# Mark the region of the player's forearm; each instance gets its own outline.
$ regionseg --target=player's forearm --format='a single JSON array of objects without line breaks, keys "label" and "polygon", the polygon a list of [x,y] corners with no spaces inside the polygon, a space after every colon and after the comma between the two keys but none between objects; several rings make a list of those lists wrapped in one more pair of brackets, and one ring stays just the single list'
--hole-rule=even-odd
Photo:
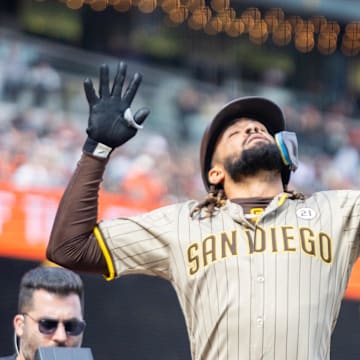
[{"label": "player's forearm", "polygon": [[109,85],[109,68],[107,64],[103,64],[100,68],[99,85],[99,93],[96,92],[91,79],[85,79],[84,84],[85,93],[89,106],[89,117],[86,132],[88,136],[83,147],[84,153],[65,191],[59,206],[52,230],[47,250],[47,258],[63,266],[74,269],[106,273],[107,267],[100,249],[93,234],[93,230],[97,222],[98,196],[99,187],[101,183],[107,160],[113,150],[134,137],[151,111],[145,107],[138,109],[133,115],[130,108],[135,95],[142,80],[142,74],[135,73],[124,92],[123,89],[127,67],[126,63],[120,61],[111,90]]},{"label": "player's forearm", "polygon": [[107,269],[100,249],[92,233],[97,221],[98,208],[98,194],[99,188],[105,168],[107,160],[96,158],[86,154],[83,154],[71,179],[62,197],[54,222],[47,249],[47,255],[48,259],[66,267],[78,270],[100,272],[104,273]]}]

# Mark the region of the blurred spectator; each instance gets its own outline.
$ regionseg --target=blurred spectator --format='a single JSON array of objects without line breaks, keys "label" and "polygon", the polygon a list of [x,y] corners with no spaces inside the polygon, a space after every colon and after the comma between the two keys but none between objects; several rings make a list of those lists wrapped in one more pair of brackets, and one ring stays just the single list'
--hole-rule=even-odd
[{"label": "blurred spectator", "polygon": [[323,143],[323,148],[325,152],[329,154],[330,156],[334,156],[341,147],[346,145],[348,136],[348,126],[350,126],[350,120],[341,114],[327,112],[323,114],[324,119],[320,125],[320,132],[321,132],[318,145]]},{"label": "blurred spectator", "polygon": [[190,86],[181,90],[176,99],[177,120],[178,132],[178,137],[181,142],[189,142],[191,139],[191,121],[193,120],[193,116],[199,112],[200,98],[199,92],[194,89],[194,88]]},{"label": "blurred spectator", "polygon": [[[208,121],[223,103],[235,97],[245,95],[265,95],[282,104],[287,118],[288,129],[296,132],[301,143],[299,168],[292,177],[290,184],[299,191],[310,193],[322,188],[359,187],[360,159],[360,127],[357,119],[350,118],[360,109],[355,96],[344,96],[330,103],[321,98],[325,85],[315,79],[316,86],[303,93],[293,91],[285,86],[287,74],[277,68],[271,68],[263,72],[261,81],[247,82],[243,79],[232,79],[231,85],[224,86],[218,83],[190,80],[185,76],[176,82],[180,85],[174,98],[170,88],[174,85],[166,76],[159,77],[159,83],[167,85],[162,87],[149,85],[146,101],[149,107],[155,109],[143,130],[149,135],[146,144],[133,141],[131,145],[116,150],[109,165],[103,186],[104,190],[111,192],[123,191],[133,201],[159,201],[166,202],[188,198],[201,198],[203,190],[202,182],[198,175],[198,147],[194,148]],[[78,85],[83,79],[73,73],[76,91],[67,86],[67,99],[76,105],[76,112],[67,113],[61,104],[57,111],[50,111],[47,105],[59,100],[63,89],[62,77],[54,67],[29,44],[0,39],[0,83],[4,102],[0,104],[0,182],[9,181],[17,186],[36,187],[63,187],[76,164],[84,138],[82,122],[87,120],[81,110],[85,102],[82,90]],[[165,99],[171,99],[160,109],[153,104]],[[142,191],[144,187],[151,188],[152,199],[144,197],[150,191]],[[176,118],[175,126],[169,119]],[[36,62],[30,61],[38,57]],[[156,128],[157,134],[152,133]]]},{"label": "blurred spectator", "polygon": [[3,57],[0,63],[0,70],[2,74],[2,96],[5,101],[9,101],[14,102],[18,101],[20,96],[24,89],[26,85],[26,80],[27,72],[29,67],[27,62],[22,53],[20,44],[16,42],[11,43],[13,44],[8,44],[8,48]]},{"label": "blurred spectator", "polygon": [[357,149],[354,142],[352,141],[357,139],[356,138],[352,138],[349,133],[346,141],[346,136],[344,136],[345,140],[343,146],[339,147],[334,156],[332,163],[332,167],[337,171],[338,175],[337,177],[343,179],[343,183],[345,183],[347,188],[351,188],[352,184],[357,184],[359,176],[359,166],[360,162],[358,147]]},{"label": "blurred spectator", "polygon": [[[61,179],[59,176],[59,168],[56,163],[58,159],[58,150],[52,145],[45,147],[35,145],[35,151],[33,151],[29,157],[27,162],[22,164],[18,167],[17,167],[12,175],[11,179],[14,185],[18,187],[27,188],[31,187],[34,188],[45,188],[54,187],[62,185]],[[57,176],[53,176],[54,170]]]},{"label": "blurred spectator", "polygon": [[33,106],[41,106],[45,105],[49,97],[53,95],[59,95],[61,88],[61,78],[57,71],[45,60],[40,58],[40,59],[34,62],[30,68],[27,79],[27,83],[32,92],[33,96]]},{"label": "blurred spectator", "polygon": [[127,166],[117,189],[122,195],[133,201],[140,202],[144,204],[161,204],[166,201],[168,194],[168,183],[170,183],[172,174],[169,165],[170,161],[167,140],[159,135],[152,135],[141,148],[141,153],[138,153]]},{"label": "blurred spectator", "polygon": [[152,204],[150,203],[158,204],[162,202],[167,193],[167,188],[166,183],[163,182],[158,172],[153,169],[157,167],[154,159],[148,155],[144,154],[137,156],[127,169],[127,174],[123,179],[119,187],[120,187],[119,191],[123,196],[127,197],[133,201],[144,204]]}]

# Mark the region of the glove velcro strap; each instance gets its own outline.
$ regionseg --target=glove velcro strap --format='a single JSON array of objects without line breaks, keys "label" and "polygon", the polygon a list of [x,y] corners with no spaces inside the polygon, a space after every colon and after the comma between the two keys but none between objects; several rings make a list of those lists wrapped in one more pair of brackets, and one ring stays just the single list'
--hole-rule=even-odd
[{"label": "glove velcro strap", "polygon": [[107,158],[110,154],[113,149],[110,147],[106,145],[96,141],[88,137],[85,142],[83,147],[83,151],[97,157],[102,158]]}]

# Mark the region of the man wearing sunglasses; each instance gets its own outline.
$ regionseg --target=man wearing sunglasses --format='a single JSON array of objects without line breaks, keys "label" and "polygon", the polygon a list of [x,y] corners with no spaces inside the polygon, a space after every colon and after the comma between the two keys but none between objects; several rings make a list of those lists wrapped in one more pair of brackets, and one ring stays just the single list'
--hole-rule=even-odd
[{"label": "man wearing sunglasses", "polygon": [[34,360],[36,351],[40,347],[81,347],[85,322],[83,318],[84,308],[84,294],[83,283],[79,275],[69,270],[59,267],[41,266],[33,269],[24,274],[21,280],[20,284],[18,300],[18,312],[13,319],[14,331],[14,342],[16,354],[6,357],[0,357],[0,360]]}]

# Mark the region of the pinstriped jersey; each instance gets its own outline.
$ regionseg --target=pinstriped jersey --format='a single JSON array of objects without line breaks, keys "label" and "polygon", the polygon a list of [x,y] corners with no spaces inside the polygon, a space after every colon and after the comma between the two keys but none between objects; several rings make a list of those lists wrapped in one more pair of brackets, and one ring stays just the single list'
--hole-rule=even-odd
[{"label": "pinstriped jersey", "polygon": [[304,200],[293,200],[281,194],[273,199],[255,224],[246,220],[241,206],[228,200],[211,218],[199,216],[190,217],[190,212],[196,203],[192,201],[167,206],[139,216],[102,221],[98,224],[100,232],[109,252],[116,276],[138,273],[160,276],[171,282],[177,294],[186,322],[193,359],[215,359],[316,360],[330,358],[330,338],[335,325],[353,264],[359,256],[360,192],[349,190],[318,192]]}]

